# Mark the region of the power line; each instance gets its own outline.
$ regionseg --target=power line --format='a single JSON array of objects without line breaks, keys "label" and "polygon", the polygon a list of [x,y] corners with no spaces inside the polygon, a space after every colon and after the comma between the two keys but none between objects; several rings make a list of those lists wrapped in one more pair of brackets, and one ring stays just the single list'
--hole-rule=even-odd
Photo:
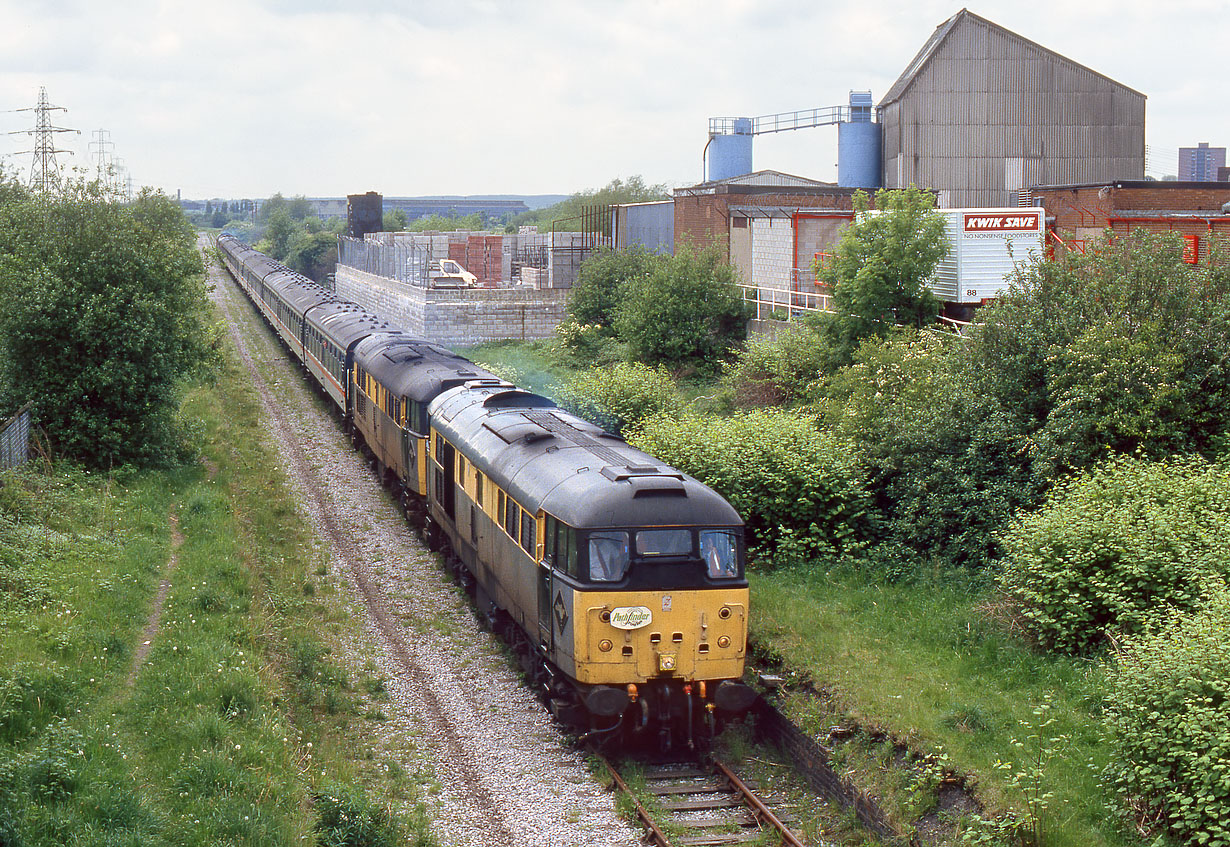
[{"label": "power line", "polygon": [[65,107],[54,106],[48,103],[45,86],[39,88],[39,101],[37,107],[18,109],[12,111],[34,111],[36,115],[36,124],[33,129],[9,132],[10,135],[23,134],[34,136],[34,148],[29,151],[19,151],[18,155],[25,153],[33,153],[30,178],[30,185],[33,190],[45,193],[56,189],[59,184],[59,170],[55,157],[57,153],[72,153],[70,150],[56,149],[54,139],[56,133],[72,132],[80,134],[78,130],[53,126],[49,117],[52,111],[68,111]]}]

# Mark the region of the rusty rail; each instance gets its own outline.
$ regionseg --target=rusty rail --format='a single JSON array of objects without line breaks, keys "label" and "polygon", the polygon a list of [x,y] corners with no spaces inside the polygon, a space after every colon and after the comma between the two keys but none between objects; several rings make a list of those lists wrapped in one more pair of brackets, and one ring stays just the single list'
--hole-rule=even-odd
[{"label": "rusty rail", "polygon": [[742,797],[745,803],[750,806],[757,817],[774,827],[781,837],[781,843],[790,847],[806,847],[791,830],[790,831],[749,787],[722,762],[714,760],[712,765]]},{"label": "rusty rail", "polygon": [[659,828],[648,811],[635,796],[611,763],[599,753],[591,748],[590,754],[599,760],[607,770],[618,787],[631,801],[634,805],[638,818],[647,829],[646,843],[655,844],[659,847],[671,847],[670,843],[666,836]]}]

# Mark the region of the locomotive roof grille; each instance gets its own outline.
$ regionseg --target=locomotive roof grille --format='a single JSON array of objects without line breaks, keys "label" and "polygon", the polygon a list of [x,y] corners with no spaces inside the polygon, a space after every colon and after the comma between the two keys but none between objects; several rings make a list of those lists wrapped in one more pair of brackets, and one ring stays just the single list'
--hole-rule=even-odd
[{"label": "locomotive roof grille", "polygon": [[626,458],[552,414],[543,412],[525,412],[524,417],[547,432],[558,437],[567,442],[587,450],[610,465],[626,466]]}]

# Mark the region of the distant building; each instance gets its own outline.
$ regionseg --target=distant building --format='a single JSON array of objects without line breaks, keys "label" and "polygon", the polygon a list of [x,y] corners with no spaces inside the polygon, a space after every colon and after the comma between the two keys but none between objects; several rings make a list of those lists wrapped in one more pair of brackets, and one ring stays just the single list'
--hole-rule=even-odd
[{"label": "distant building", "polygon": [[940,25],[877,106],[877,118],[883,129],[883,173],[885,188],[926,187],[937,190],[942,207],[997,207],[1018,205],[1022,191],[1036,185],[1087,183],[1144,178],[1144,95],[964,9]]},{"label": "distant building", "polygon": [[1226,167],[1226,147],[1213,148],[1206,142],[1201,142],[1195,147],[1179,147],[1178,180],[1192,182],[1219,181],[1219,169]]}]

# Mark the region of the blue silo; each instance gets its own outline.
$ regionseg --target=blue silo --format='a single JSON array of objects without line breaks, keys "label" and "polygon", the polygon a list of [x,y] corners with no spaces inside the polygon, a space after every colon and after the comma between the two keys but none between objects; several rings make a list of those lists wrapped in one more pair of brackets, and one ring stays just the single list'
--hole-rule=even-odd
[{"label": "blue silo", "polygon": [[870,91],[851,91],[850,96],[849,119],[838,124],[838,182],[839,186],[874,189],[881,185],[882,138],[881,126],[871,120],[872,100]]},{"label": "blue silo", "polygon": [[752,173],[752,149],[753,139],[751,118],[737,118],[732,120],[718,132],[711,132],[708,155],[709,165],[709,180],[720,180]]}]

